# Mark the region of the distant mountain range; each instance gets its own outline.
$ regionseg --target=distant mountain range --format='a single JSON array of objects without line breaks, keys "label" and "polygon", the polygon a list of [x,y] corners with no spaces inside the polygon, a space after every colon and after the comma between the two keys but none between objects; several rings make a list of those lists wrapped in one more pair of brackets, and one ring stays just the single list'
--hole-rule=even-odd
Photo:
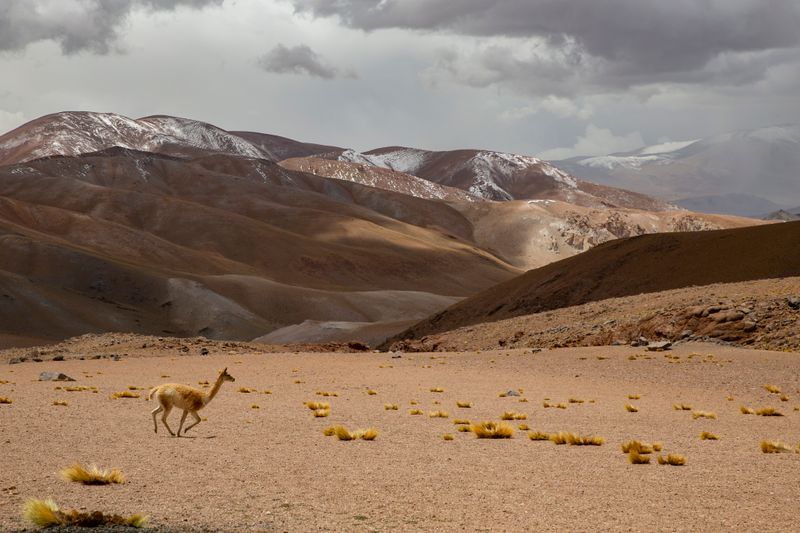
[{"label": "distant mountain range", "polygon": [[41,117],[0,137],[0,346],[39,343],[89,332],[122,331],[153,334],[198,335],[221,339],[341,340],[343,336],[375,339],[397,331],[468,296],[531,269],[577,254],[609,240],[658,232],[695,231],[758,224],[751,219],[693,213],[640,193],[591,183],[537,158],[480,150],[436,152],[410,148],[382,148],[363,153],[254,132],[230,132],[202,122],[166,116],[132,119],[115,114],[68,112]]},{"label": "distant mountain range", "polygon": [[750,130],[733,132],[702,139],[648,146],[634,151],[593,157],[575,157],[553,163],[560,168],[574,175],[609,185],[628,189],[657,197],[691,209],[707,212],[755,216],[764,216],[777,209],[800,204],[800,125],[783,125]]}]

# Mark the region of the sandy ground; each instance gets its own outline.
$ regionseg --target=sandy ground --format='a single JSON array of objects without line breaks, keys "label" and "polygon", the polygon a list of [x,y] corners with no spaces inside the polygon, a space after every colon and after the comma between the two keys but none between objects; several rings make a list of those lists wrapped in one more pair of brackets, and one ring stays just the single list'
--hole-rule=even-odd
[{"label": "sandy ground", "polygon": [[[758,447],[762,439],[779,439],[796,448],[800,438],[800,361],[799,355],[686,343],[672,351],[628,359],[642,350],[629,347],[569,348],[533,353],[529,350],[470,353],[402,354],[250,354],[53,361],[0,366],[0,394],[14,401],[0,407],[0,531],[25,528],[19,509],[28,497],[53,497],[62,507],[146,514],[158,530],[271,531],[532,531],[561,530],[644,531],[795,530],[800,509],[797,491],[800,469],[800,454],[763,454]],[[188,438],[171,438],[161,427],[155,435],[150,414],[154,404],[140,399],[110,399],[110,393],[132,386],[149,387],[165,381],[192,383],[214,379],[216,370],[225,366],[235,378],[201,414],[209,419],[191,431]],[[453,419],[496,420],[506,409],[527,413],[530,429],[550,432],[562,430],[604,436],[607,444],[600,447],[557,446],[549,442],[533,442],[521,430],[510,440],[483,440],[454,430]],[[632,438],[663,441],[665,452],[685,454],[687,466],[630,465],[619,444]],[[129,477],[125,485],[89,487],[60,480],[59,471],[74,462],[119,468]],[[343,442],[322,435],[323,427],[340,423],[352,428],[373,426],[381,432],[376,441]],[[43,370],[58,370],[77,378],[77,384],[97,387],[98,393],[55,390],[60,384],[36,381]],[[302,402],[323,399],[332,404],[331,417],[315,419]],[[780,408],[785,417],[742,416],[739,406]],[[718,414],[717,420],[692,419],[691,412],[672,410],[675,401]],[[570,397],[587,400],[564,409],[544,409],[542,401],[567,402]],[[777,384],[790,399],[787,403],[764,389],[764,383]],[[498,394],[519,387],[528,402]],[[450,419],[428,418],[428,410],[448,410]],[[720,441],[700,441],[701,430],[719,434]],[[411,400],[417,400],[425,416],[410,416]],[[316,391],[335,391],[339,397],[319,398]],[[472,401],[471,409],[456,408],[455,401]],[[399,403],[399,411],[384,411],[384,403]],[[626,413],[626,402],[639,406],[639,413]],[[68,400],[67,407],[53,406],[53,400]],[[255,388],[259,392],[239,393],[239,387]],[[176,428],[179,417],[174,412],[169,422]],[[443,441],[444,433],[454,434],[454,441]],[[627,394],[641,394],[641,399],[629,400]]]}]

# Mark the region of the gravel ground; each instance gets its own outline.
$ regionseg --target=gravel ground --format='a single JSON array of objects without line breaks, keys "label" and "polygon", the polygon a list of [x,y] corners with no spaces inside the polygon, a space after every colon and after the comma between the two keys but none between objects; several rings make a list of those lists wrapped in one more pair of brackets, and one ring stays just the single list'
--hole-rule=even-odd
[{"label": "gravel ground", "polygon": [[[800,454],[763,454],[758,447],[761,439],[779,439],[796,448],[800,435],[800,358],[795,354],[687,343],[663,354],[625,346],[479,352],[391,354],[313,353],[241,353],[24,363],[0,367],[0,394],[14,401],[0,407],[0,457],[0,531],[25,530],[20,508],[28,497],[53,497],[62,508],[149,515],[152,531],[551,531],[564,530],[645,531],[794,530],[800,507],[795,488],[800,475]],[[133,386],[146,388],[167,381],[197,385],[224,366],[235,377],[200,414],[208,419],[183,438],[171,438],[162,428],[155,434],[150,413],[154,403],[139,399],[110,399],[111,393]],[[572,432],[605,437],[603,447],[560,446],[531,440],[520,430],[509,440],[484,440],[455,430],[453,419],[496,420],[507,410],[525,413],[531,430]],[[630,465],[619,444],[633,438],[664,443],[664,452],[685,454],[687,466]],[[121,486],[84,486],[60,480],[59,470],[75,462],[122,469],[129,481]],[[375,441],[344,442],[323,436],[322,429],[335,423],[354,428],[374,427],[381,432]],[[64,384],[36,381],[41,370],[61,371],[99,392],[55,390]],[[332,409],[329,418],[314,418],[303,402],[311,400],[329,401]],[[785,417],[742,416],[741,406],[780,408]],[[717,414],[717,419],[693,419],[691,412],[672,409],[677,401]],[[780,386],[788,401],[764,390],[765,383]],[[701,430],[718,434],[719,441],[700,441]],[[450,418],[428,418],[432,410],[447,410]],[[567,404],[567,409],[543,408],[543,402]],[[317,391],[337,392],[337,397],[317,397]],[[472,401],[472,408],[457,408],[456,401]],[[627,402],[639,407],[639,413],[626,412]],[[400,405],[397,411],[384,410],[386,402]],[[498,396],[522,388],[522,396]],[[180,417],[173,412],[169,422],[176,428]],[[423,409],[422,417],[408,414],[411,408]],[[52,405],[55,400],[68,400],[66,407]]]}]

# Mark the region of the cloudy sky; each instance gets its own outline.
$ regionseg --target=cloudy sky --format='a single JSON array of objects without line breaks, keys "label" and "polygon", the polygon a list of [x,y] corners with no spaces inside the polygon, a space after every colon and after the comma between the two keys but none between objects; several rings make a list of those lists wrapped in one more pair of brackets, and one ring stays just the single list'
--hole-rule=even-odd
[{"label": "cloudy sky", "polygon": [[800,122],[800,2],[796,0],[71,0],[1,0],[0,11],[0,128],[3,132],[44,114],[64,110],[110,111],[133,117],[165,113],[202,120],[230,130],[253,130],[363,150],[384,145],[404,145],[433,149],[484,148],[557,158],[622,151],[669,140],[687,140],[732,130]]}]

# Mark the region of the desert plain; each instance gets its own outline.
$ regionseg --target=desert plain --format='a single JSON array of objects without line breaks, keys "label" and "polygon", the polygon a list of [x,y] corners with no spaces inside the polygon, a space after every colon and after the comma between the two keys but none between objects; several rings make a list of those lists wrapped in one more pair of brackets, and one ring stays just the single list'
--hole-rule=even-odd
[{"label": "desert plain", "polygon": [[[744,349],[709,343],[678,343],[670,351],[654,352],[628,346],[420,353],[271,353],[249,349],[249,345],[207,341],[209,355],[159,348],[158,341],[128,357],[91,359],[103,349],[87,344],[84,359],[6,364],[0,366],[0,395],[14,402],[0,405],[0,531],[34,529],[21,516],[26,499],[51,497],[63,508],[147,515],[153,531],[687,531],[788,531],[795,529],[800,503],[795,495],[800,474],[800,410],[800,361],[795,353]],[[167,381],[201,386],[225,366],[234,377],[200,413],[206,419],[182,438],[171,437],[161,425],[154,434],[148,388]],[[62,480],[59,471],[75,463],[120,469],[128,479],[123,485],[87,486]],[[508,422],[516,429],[511,439],[478,439],[473,433],[457,431],[454,420],[497,421],[506,410],[526,414],[528,419]],[[655,453],[650,464],[632,465],[620,445],[633,439],[663,443],[663,452],[685,455],[685,466],[658,465]],[[532,430],[604,437],[602,446],[571,446],[531,440],[521,424]],[[341,441],[323,434],[323,429],[340,423],[351,429],[374,428],[380,433],[374,441]],[[792,453],[764,454],[759,445],[763,439],[786,442]],[[744,415],[740,407],[774,407],[785,416]],[[330,416],[315,418],[304,402],[330,402]],[[64,372],[76,382],[37,381],[42,371]],[[112,393],[133,389],[141,397],[112,399]],[[715,433],[720,440],[700,440],[703,431]],[[174,410],[168,422],[176,430],[180,416]],[[430,418],[432,411],[447,411],[448,418]],[[716,419],[692,416],[698,411],[716,414]],[[95,387],[67,393],[66,386]],[[690,405],[692,410],[675,410],[674,404]],[[780,393],[770,393],[764,385],[778,386]]]}]

